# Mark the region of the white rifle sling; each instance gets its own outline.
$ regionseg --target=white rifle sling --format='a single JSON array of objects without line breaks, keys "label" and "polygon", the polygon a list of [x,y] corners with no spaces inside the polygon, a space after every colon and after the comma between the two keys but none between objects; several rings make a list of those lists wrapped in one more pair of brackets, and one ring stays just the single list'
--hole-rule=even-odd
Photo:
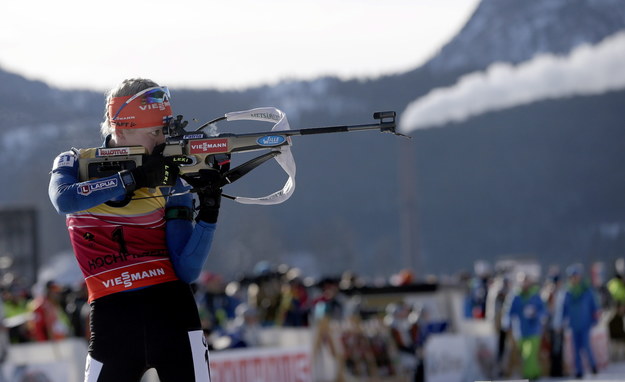
[{"label": "white rifle sling", "polygon": [[[249,204],[270,205],[279,204],[289,199],[295,189],[295,181],[296,165],[289,145],[285,145],[273,149],[281,153],[274,158],[289,177],[288,178],[282,189],[271,194],[259,198],[235,196],[234,200],[239,203],[244,204]],[[243,120],[249,120],[262,121],[274,123],[272,130],[277,132],[291,129],[285,113],[278,109],[271,107],[262,107],[243,111],[231,112],[224,115],[228,121]]]}]

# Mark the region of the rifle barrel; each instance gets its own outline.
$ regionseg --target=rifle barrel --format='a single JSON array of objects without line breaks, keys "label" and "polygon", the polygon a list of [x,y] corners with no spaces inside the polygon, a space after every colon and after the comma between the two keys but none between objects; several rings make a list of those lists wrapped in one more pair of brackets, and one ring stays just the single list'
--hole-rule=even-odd
[{"label": "rifle barrel", "polygon": [[320,134],[331,133],[346,132],[366,130],[370,130],[374,129],[377,130],[381,129],[381,125],[378,123],[374,124],[354,125],[333,126],[313,128],[309,128],[294,130],[287,131],[289,135],[307,135]]},{"label": "rifle barrel", "polygon": [[238,134],[226,133],[219,134],[218,137],[236,136],[240,137],[253,136],[278,135],[294,136],[305,135],[325,134],[330,133],[348,132],[370,130],[378,130],[382,132],[389,132],[398,135],[403,135],[395,131],[396,126],[395,121],[395,111],[388,111],[386,112],[378,112],[374,113],[374,119],[378,119],[377,123],[354,125],[342,125],[322,127],[316,127],[293,130],[285,130]]}]

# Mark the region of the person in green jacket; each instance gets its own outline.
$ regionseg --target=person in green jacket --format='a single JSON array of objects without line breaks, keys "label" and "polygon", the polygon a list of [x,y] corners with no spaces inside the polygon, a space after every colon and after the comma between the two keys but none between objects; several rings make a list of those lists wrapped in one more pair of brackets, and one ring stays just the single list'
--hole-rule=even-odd
[{"label": "person in green jacket", "polygon": [[625,268],[625,259],[616,259],[615,266],[616,271],[615,275],[612,279],[607,282],[607,288],[614,303],[613,305],[625,304],[625,282],[624,278]]},{"label": "person in green jacket", "polygon": [[518,275],[519,288],[510,295],[506,305],[506,313],[503,320],[503,326],[512,330],[513,335],[517,338],[522,360],[522,374],[524,378],[531,379],[535,379],[540,377],[542,373],[539,361],[539,352],[540,340],[543,333],[545,318],[546,320],[546,307],[540,295],[540,288],[533,277],[522,273]]}]

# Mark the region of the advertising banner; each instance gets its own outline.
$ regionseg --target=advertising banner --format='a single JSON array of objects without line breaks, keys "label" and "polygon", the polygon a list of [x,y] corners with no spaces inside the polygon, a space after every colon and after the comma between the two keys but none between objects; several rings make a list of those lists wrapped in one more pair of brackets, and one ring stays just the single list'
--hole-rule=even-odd
[{"label": "advertising banner", "polygon": [[221,382],[312,382],[311,358],[310,351],[306,346],[298,348],[270,348],[266,349],[260,348],[245,349],[210,353],[211,380]]}]

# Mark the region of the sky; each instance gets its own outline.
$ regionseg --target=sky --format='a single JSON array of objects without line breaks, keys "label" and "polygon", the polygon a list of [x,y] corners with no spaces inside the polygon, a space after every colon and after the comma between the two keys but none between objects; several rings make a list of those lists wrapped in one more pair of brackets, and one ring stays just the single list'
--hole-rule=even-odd
[{"label": "sky", "polygon": [[271,85],[283,80],[306,80],[328,75],[343,78],[373,78],[380,75],[404,72],[417,67],[433,55],[458,32],[476,8],[479,0],[251,0],[181,0],[173,1],[155,0],[148,2],[112,0],[101,2],[78,0],[3,1],[0,7],[0,68],[65,89],[107,90],[128,77],[146,77],[169,87],[237,89],[261,85]]}]

